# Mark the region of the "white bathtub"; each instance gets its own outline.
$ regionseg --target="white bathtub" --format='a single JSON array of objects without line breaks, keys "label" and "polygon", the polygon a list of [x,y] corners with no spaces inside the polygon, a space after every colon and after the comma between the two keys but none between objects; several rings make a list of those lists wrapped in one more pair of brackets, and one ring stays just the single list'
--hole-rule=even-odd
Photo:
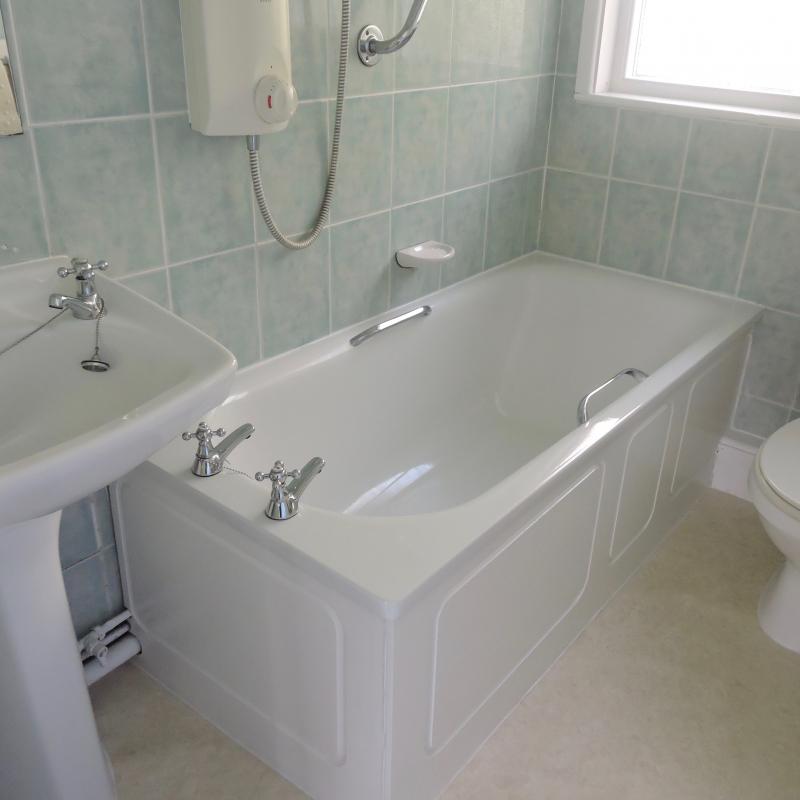
[{"label": "white bathtub", "polygon": [[[430,296],[433,314],[382,333],[356,349],[347,342],[361,325],[241,372],[229,400],[208,418],[214,427],[253,422],[257,434],[233,453],[232,466],[251,474],[280,458],[296,468],[318,454],[329,462],[303,498],[298,518],[273,523],[264,516],[267,487],[235,472],[204,480],[190,475],[193,447],[179,439],[115,486],[115,509],[126,596],[143,643],[142,667],[220,728],[318,800],[429,800],[437,796],[489,734],[677,521],[709,474],[719,437],[727,430],[758,306],[600,268],[536,254]],[[643,384],[620,380],[593,403],[590,423],[577,427],[576,409],[581,396],[627,366],[651,373]]]}]

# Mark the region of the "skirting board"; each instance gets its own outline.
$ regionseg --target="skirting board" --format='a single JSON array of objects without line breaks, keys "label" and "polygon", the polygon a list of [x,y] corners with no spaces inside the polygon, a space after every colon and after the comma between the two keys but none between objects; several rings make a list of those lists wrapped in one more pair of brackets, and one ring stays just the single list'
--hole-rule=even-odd
[{"label": "skirting board", "polygon": [[748,475],[758,449],[758,445],[747,443],[733,438],[725,437],[721,441],[717,451],[712,478],[712,488],[734,495],[745,500],[749,500],[747,485]]}]

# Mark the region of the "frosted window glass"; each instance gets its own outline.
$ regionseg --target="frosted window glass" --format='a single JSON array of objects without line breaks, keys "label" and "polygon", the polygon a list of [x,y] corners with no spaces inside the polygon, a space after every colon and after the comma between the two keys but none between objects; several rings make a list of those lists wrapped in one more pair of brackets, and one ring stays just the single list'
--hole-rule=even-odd
[{"label": "frosted window glass", "polygon": [[634,30],[633,55],[627,77],[680,84],[726,89],[795,95],[800,95],[800,0],[639,0],[641,13],[638,34]]}]

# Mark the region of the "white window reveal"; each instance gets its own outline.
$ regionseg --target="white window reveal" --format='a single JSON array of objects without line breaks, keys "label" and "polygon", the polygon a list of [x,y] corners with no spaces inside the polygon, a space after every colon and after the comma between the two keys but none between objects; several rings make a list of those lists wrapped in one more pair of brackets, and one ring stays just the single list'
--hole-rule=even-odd
[{"label": "white window reveal", "polygon": [[800,125],[800,2],[796,0],[586,0],[576,90],[578,99],[619,105],[687,108],[719,116],[752,117]]}]

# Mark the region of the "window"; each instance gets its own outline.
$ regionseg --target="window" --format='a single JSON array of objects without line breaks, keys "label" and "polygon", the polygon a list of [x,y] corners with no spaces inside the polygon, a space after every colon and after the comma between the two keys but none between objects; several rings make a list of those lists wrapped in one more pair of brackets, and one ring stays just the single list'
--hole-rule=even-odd
[{"label": "window", "polygon": [[686,107],[725,116],[771,117],[774,121],[787,120],[800,126],[800,46],[796,40],[800,29],[800,2],[796,0],[586,0],[576,91],[579,99],[628,105],[671,106]]}]

